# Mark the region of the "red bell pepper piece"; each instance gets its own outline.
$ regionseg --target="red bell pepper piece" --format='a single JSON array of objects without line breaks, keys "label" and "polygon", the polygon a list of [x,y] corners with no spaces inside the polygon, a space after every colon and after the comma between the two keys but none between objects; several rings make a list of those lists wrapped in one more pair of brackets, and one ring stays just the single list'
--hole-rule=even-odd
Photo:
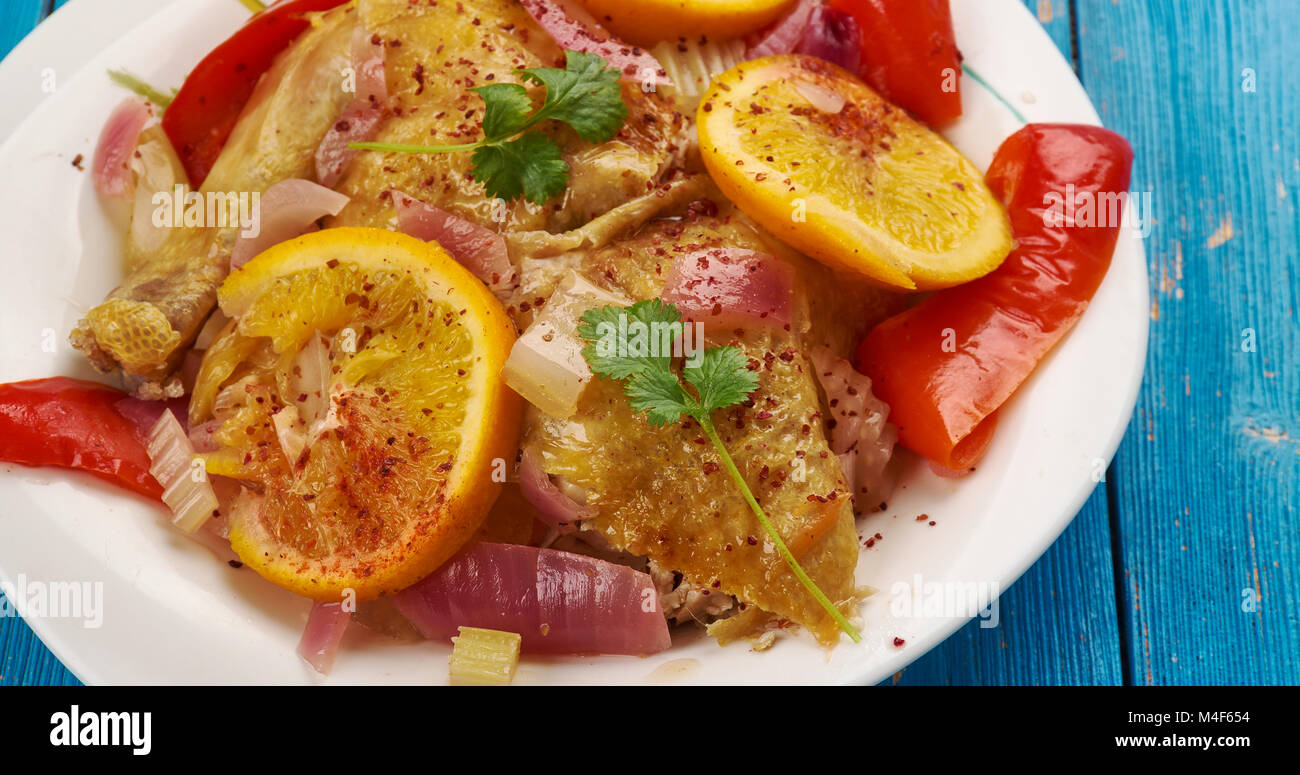
[{"label": "red bell pepper piece", "polygon": [[115,408],[115,404],[128,397],[126,393],[97,383],[61,377],[0,385],[0,460],[30,466],[56,466],[86,471],[99,478],[151,498],[160,499],[163,489],[149,472],[149,457],[135,425]]},{"label": "red bell pepper piece", "polygon": [[962,111],[960,89],[961,55],[956,45],[948,0],[831,0],[830,6],[854,16],[861,40],[860,76],[882,96],[915,115],[931,126],[941,126],[959,117]]},{"label": "red bell pepper piece", "polygon": [[218,157],[261,76],[270,68],[276,56],[311,25],[303,15],[309,12],[327,10],[341,4],[346,0],[280,0],[255,15],[233,35],[207,55],[188,76],[162,117],[162,127],[176,150],[194,188],[201,186]]},{"label": "red bell pepper piece", "polygon": [[[1005,140],[986,175],[991,189],[1006,205],[1018,246],[997,270],[968,284],[937,292],[918,305],[881,323],[866,336],[858,351],[858,369],[872,378],[874,392],[891,407],[890,421],[898,425],[900,442],[934,462],[954,470],[968,469],[983,453],[991,437],[997,410],[1080,318],[1108,270],[1118,236],[1120,207],[1106,207],[1119,194],[1127,195],[1134,152],[1123,136],[1096,126],[1031,124]],[[1077,210],[1065,201],[1071,195],[1080,206],[1091,200],[1093,219],[1069,218]]]}]

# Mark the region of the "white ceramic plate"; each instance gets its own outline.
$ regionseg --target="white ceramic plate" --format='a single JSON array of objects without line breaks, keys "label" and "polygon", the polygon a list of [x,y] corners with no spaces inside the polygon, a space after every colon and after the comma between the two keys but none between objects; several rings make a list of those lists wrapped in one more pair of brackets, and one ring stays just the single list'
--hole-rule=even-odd
[{"label": "white ceramic plate", "polygon": [[[961,481],[938,479],[924,465],[912,465],[887,511],[859,525],[864,536],[880,532],[885,539],[862,553],[857,579],[882,591],[864,605],[864,643],[844,643],[828,655],[806,638],[786,638],[764,654],[691,636],[652,658],[525,659],[518,672],[519,683],[873,683],[904,667],[957,629],[973,612],[950,609],[907,612],[899,604],[918,580],[942,590],[1005,589],[1054,541],[1085,501],[1118,445],[1132,411],[1145,357],[1149,301],[1143,247],[1134,231],[1124,231],[1109,275],[1079,326],[1004,409],[992,449],[975,474]],[[57,13],[0,67],[0,97],[34,108],[0,150],[0,233],[5,235],[0,313],[0,382],[54,375],[91,376],[83,361],[63,342],[78,317],[118,282],[120,236],[111,229],[92,189],[90,176],[69,163],[79,153],[89,158],[102,121],[124,94],[105,79],[106,69],[123,67],[157,85],[178,85],[192,65],[247,17],[235,0],[78,0]],[[159,510],[81,475],[0,465],[0,579],[102,582],[102,626],[92,629],[75,619],[27,617],[37,634],[76,675],[88,683],[305,683],[319,680],[294,653],[309,604],[215,558],[211,551],[171,530]],[[1074,75],[1040,26],[1017,0],[953,0],[956,33],[967,62],[1031,120],[1098,123],[1097,115]],[[329,683],[436,683],[445,681],[448,645],[392,645],[352,629]],[[990,93],[966,78],[964,118],[947,134],[982,168],[1018,123]],[[58,89],[46,95],[39,79],[47,66],[57,71]],[[938,523],[934,528],[914,518],[923,512]],[[152,6],[162,10],[138,25]]]}]

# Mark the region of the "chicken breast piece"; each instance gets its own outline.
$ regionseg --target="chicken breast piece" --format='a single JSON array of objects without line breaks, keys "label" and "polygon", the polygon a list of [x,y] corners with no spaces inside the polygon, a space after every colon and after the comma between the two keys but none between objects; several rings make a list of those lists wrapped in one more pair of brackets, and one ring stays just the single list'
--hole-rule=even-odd
[{"label": "chicken breast piece", "polygon": [[[287,178],[315,179],[314,151],[354,97],[341,86],[351,62],[351,41],[358,26],[383,41],[390,110],[376,140],[381,142],[451,144],[479,139],[484,103],[470,89],[487,83],[517,81],[516,68],[563,65],[563,52],[514,0],[469,0],[420,4],[399,0],[361,0],[312,17],[314,25],[281,55],[259,85],[201,191],[239,194],[259,192]],[[389,193],[395,188],[482,225],[505,231],[561,230],[575,227],[649,191],[674,161],[686,123],[664,96],[627,86],[623,92],[630,111],[626,126],[613,141],[594,147],[561,125],[544,128],[558,141],[572,170],[569,190],[542,208],[520,202],[503,206],[485,197],[482,185],[469,178],[471,154],[416,155],[363,152],[353,160],[336,189],[352,198],[350,204],[325,226],[358,225],[396,227]],[[120,370],[129,387],[149,398],[179,393],[174,371],[215,304],[216,289],[225,277],[238,228],[178,227],[157,252],[142,258],[124,282],[88,313],[70,340],[102,371]]]},{"label": "chicken breast piece", "polygon": [[[430,155],[366,152],[354,160],[337,189],[354,201],[327,225],[388,225],[392,218],[387,192],[396,189],[480,225],[507,231],[571,229],[651,189],[673,162],[684,141],[686,122],[667,97],[627,84],[622,91],[629,118],[616,138],[599,146],[583,142],[565,125],[553,124],[542,127],[560,146],[571,171],[567,192],[541,208],[522,201],[504,204],[485,196],[483,185],[470,177],[472,153]],[[478,0],[413,4],[403,0],[363,0],[360,5],[363,26],[386,41],[385,62],[392,114],[374,141],[383,143],[438,145],[466,144],[480,138],[484,104],[470,89],[494,83],[524,83],[537,106],[546,94],[541,87],[523,81],[514,71],[521,68],[564,67],[564,52],[515,0]]]},{"label": "chicken breast piece", "polygon": [[[128,388],[148,399],[181,394],[173,372],[216,303],[216,289],[229,271],[229,255],[240,231],[239,223],[224,226],[175,226],[158,251],[136,259],[136,267],[103,303],[91,309],[69,338],[101,371],[120,370]],[[316,146],[352,97],[339,89],[339,73],[351,63],[350,44],[358,19],[354,9],[343,7],[315,17],[313,26],[282,54],[260,82],[200,192],[240,195],[263,192],[278,180],[312,177]]]},{"label": "chicken breast piece", "polygon": [[[693,420],[659,430],[630,409],[620,383],[598,378],[584,390],[575,416],[564,419],[531,412],[523,443],[540,454],[546,472],[582,489],[598,513],[582,527],[599,532],[614,548],[649,558],[654,567],[680,572],[698,592],[735,597],[744,609],[718,633],[729,638],[750,634],[776,617],[803,625],[824,644],[839,638],[839,628],[786,566]],[[821,398],[808,352],[828,336],[814,333],[811,297],[837,280],[828,270],[782,247],[723,201],[708,200],[708,206],[688,208],[686,217],[650,222],[633,237],[598,248],[571,252],[550,261],[575,269],[599,287],[637,300],[658,297],[674,256],[706,248],[731,247],[776,253],[796,265],[796,320],[790,331],[753,330],[705,331],[708,344],[737,344],[756,362],[761,383],[750,404],[715,412],[714,423],[745,478],[785,541],[831,600],[846,605],[853,600],[858,546],[851,504],[840,463],[827,444]],[[554,268],[525,265],[524,285],[542,294]],[[865,290],[861,306],[881,316],[889,306],[885,294]],[[834,322],[834,327],[852,330],[856,320]]]}]

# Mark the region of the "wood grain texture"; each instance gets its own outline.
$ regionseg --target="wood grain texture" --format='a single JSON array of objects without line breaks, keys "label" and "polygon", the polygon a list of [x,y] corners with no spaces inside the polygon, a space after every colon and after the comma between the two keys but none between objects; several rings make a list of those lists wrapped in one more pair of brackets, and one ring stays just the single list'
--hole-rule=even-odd
[{"label": "wood grain texture", "polygon": [[11,49],[28,34],[44,16],[43,0],[5,0],[0,17],[0,58],[8,54]]},{"label": "wood grain texture", "polygon": [[17,618],[2,618],[0,622],[0,686],[35,685],[80,685],[78,681],[43,644],[23,621]]},{"label": "wood grain texture", "polygon": [[971,622],[930,652],[885,683],[905,685],[998,685],[1121,684],[1122,678],[1105,488],[1100,485],[1078,516],[1049,551],[998,599],[998,627],[982,628],[978,619]]},{"label": "wood grain texture", "polygon": [[[1146,244],[1154,296],[1150,353],[1137,413],[1104,488],[1099,488],[1068,530],[999,602],[1000,627],[984,630],[973,622],[886,684],[1118,683],[1126,674],[1136,683],[1300,683],[1300,578],[1296,510],[1300,476],[1300,325],[1297,321],[1300,259],[1300,146],[1295,125],[1300,89],[1292,76],[1294,0],[1022,0],[1074,64],[1107,125],[1129,137],[1138,153],[1133,190],[1152,192],[1157,225]],[[0,618],[0,685],[77,683],[20,620]],[[0,57],[36,24],[43,10],[67,1],[7,0],[0,15]],[[1120,584],[1114,584],[1111,544],[1119,546]]]},{"label": "wood grain texture", "polygon": [[1185,0],[1181,2],[1079,1],[1077,25],[1083,79],[1107,124],[1129,137],[1138,153],[1133,190],[1152,192],[1157,226],[1146,242],[1153,292],[1150,352],[1136,417],[1118,458],[1116,485],[1128,647],[1134,682],[1143,684],[1300,683],[1300,571],[1296,511],[1300,477],[1300,327],[1297,323],[1300,153],[1295,122],[1300,96],[1294,69],[1296,4],[1291,0]]},{"label": "wood grain texture", "polygon": [[[14,617],[0,617],[0,686],[13,685],[56,685],[79,684],[75,676],[62,665],[21,619]],[[46,0],[6,0],[0,15],[0,58],[6,56],[15,45],[33,29],[49,10]],[[12,611],[9,605],[0,604],[0,611]]]},{"label": "wood grain texture", "polygon": [[[1000,626],[984,629],[975,620],[886,683],[917,685],[1121,684],[1123,674],[1116,605],[1109,513],[1105,486],[1100,486],[1056,544],[999,600]],[[1070,3],[1065,0],[1022,0],[1038,19],[1068,61],[1073,61]],[[980,88],[967,80],[962,88]]]}]

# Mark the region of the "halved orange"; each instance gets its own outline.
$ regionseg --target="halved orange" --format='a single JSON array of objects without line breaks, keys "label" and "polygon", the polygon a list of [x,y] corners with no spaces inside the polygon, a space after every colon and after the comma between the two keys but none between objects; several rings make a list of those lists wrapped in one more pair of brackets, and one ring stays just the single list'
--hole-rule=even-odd
[{"label": "halved orange", "polygon": [[219,306],[232,320],[206,354],[192,399],[193,423],[216,418],[216,451],[205,455],[208,472],[240,479],[246,490],[228,516],[231,545],[242,561],[273,583],[317,600],[369,599],[405,588],[434,570],[474,535],[494,502],[517,447],[522,402],[498,377],[516,334],[503,307],[481,283],[437,245],[382,229],[340,228],[317,232],[277,245],[231,273],[219,290]]},{"label": "halved orange", "polygon": [[676,41],[679,37],[698,39],[701,35],[710,38],[739,37],[756,31],[775,21],[794,4],[795,0],[632,0],[580,0],[597,22],[625,41],[647,48],[661,41]]},{"label": "halved orange", "polygon": [[768,57],[740,64],[714,79],[698,110],[701,153],[712,178],[728,197],[771,232],[821,262],[865,276],[888,287],[907,290],[949,287],[983,276],[1001,264],[1013,246],[1010,223],[1000,203],[985,184],[981,172],[945,140],[882,98],[849,72],[815,57],[791,54]]}]

